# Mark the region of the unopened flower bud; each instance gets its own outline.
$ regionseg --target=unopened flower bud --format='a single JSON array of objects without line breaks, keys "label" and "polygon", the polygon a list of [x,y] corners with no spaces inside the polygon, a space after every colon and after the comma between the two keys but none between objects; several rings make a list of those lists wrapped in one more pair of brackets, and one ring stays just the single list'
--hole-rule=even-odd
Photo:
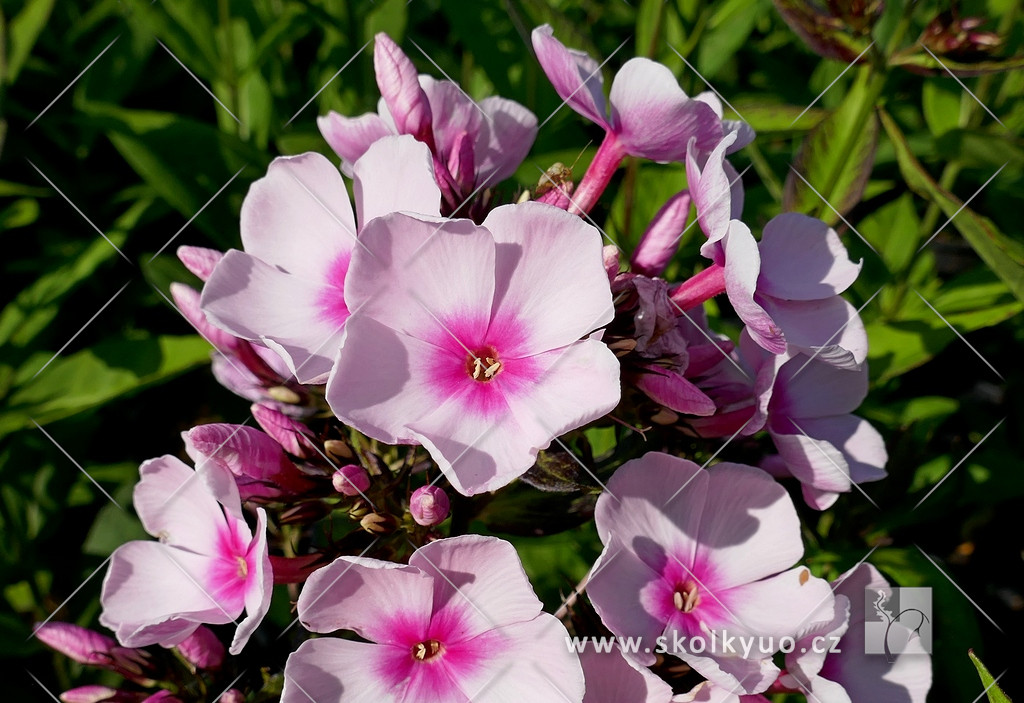
[{"label": "unopened flower bud", "polygon": [[266,390],[267,395],[272,399],[285,404],[298,404],[302,401],[302,397],[295,391],[284,386],[273,386]]},{"label": "unopened flower bud", "polygon": [[178,652],[191,664],[197,669],[204,670],[215,670],[220,668],[225,656],[225,648],[223,644],[210,629],[204,626],[200,626],[187,638],[177,645]]},{"label": "unopened flower bud", "polygon": [[370,480],[368,473],[361,466],[350,464],[339,468],[333,475],[332,480],[335,490],[347,496],[354,496],[362,494],[369,488]]},{"label": "unopened flower bud", "polygon": [[105,635],[70,623],[53,622],[38,625],[33,635],[44,644],[77,662],[88,665],[106,667],[111,663],[110,652],[118,644],[115,640]]},{"label": "unopened flower bud", "polygon": [[245,703],[245,696],[239,689],[230,689],[220,696],[219,703]]},{"label": "unopened flower bud", "polygon": [[365,515],[360,521],[361,528],[366,531],[375,534],[384,534],[392,532],[397,528],[397,521],[394,516],[372,512]]},{"label": "unopened flower bud", "polygon": [[360,498],[355,501],[349,511],[349,517],[354,520],[359,520],[364,516],[369,513],[372,509],[368,502]]},{"label": "unopened flower bud", "polygon": [[342,459],[350,459],[354,457],[352,450],[347,443],[342,440],[331,439],[324,442],[324,449],[331,457]]},{"label": "unopened flower bud", "polygon": [[88,685],[74,688],[64,692],[58,697],[65,703],[137,703],[145,698],[145,694],[120,690],[98,685]]},{"label": "unopened flower bud", "polygon": [[450,501],[444,490],[436,486],[429,485],[418,488],[414,491],[410,499],[410,513],[417,524],[424,526],[431,526],[439,524],[445,520],[449,513],[450,507]]}]

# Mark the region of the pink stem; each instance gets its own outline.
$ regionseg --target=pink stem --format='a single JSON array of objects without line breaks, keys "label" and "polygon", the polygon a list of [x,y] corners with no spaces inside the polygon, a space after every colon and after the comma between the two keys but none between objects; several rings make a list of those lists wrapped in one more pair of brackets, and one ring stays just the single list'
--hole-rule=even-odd
[{"label": "pink stem", "polygon": [[611,132],[607,132],[605,137],[583,178],[574,192],[568,212],[572,214],[583,214],[589,212],[606,188],[612,176],[626,155],[625,151],[619,143],[615,134]]},{"label": "pink stem", "polygon": [[670,299],[678,305],[684,312],[697,307],[706,301],[726,291],[724,272],[725,268],[717,264],[713,264],[706,269],[692,277],[675,288],[670,294]]}]

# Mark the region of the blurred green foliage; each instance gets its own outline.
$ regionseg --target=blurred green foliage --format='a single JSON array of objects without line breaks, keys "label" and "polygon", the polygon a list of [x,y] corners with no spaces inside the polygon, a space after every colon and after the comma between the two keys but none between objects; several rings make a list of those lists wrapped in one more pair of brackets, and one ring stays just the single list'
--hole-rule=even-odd
[{"label": "blurred green foliage", "polygon": [[[1020,193],[1024,192],[1024,71],[1012,70],[1024,49],[1024,21],[1014,0],[959,2],[960,15],[987,17],[1003,41],[996,56],[947,58],[971,93],[935,64],[916,39],[944,4],[888,2],[872,34],[843,32],[829,39],[867,58],[857,66],[815,55],[767,0],[608,0],[481,0],[471,6],[457,0],[65,0],[0,1],[0,228],[3,238],[0,325],[0,654],[20,665],[9,671],[8,694],[20,700],[42,696],[22,666],[53,690],[109,679],[53,656],[29,636],[33,622],[49,617],[95,625],[103,561],[117,545],[142,533],[128,507],[139,461],[181,450],[178,433],[201,421],[244,421],[247,404],[215,386],[206,367],[209,349],[167,300],[171,280],[196,282],[172,257],[180,243],[227,248],[238,245],[237,215],[247,187],[276,155],[327,150],[314,119],[332,109],[352,116],[374,108],[378,94],[372,71],[371,38],[383,30],[401,44],[422,72],[450,76],[476,98],[498,93],[532,108],[545,125],[511,187],[532,188],[545,168],[559,160],[583,174],[600,132],[563,106],[530,53],[530,29],[548,21],[563,42],[606,58],[606,82],[627,57],[640,54],[666,63],[690,95],[712,86],[760,136],[735,159],[747,189],[745,218],[755,230],[784,208],[809,212],[836,225],[864,272],[851,293],[870,332],[872,392],[862,411],[888,439],[890,478],[864,487],[875,504],[855,491],[823,514],[803,509],[810,566],[831,578],[866,556],[899,585],[935,588],[935,701],[974,699],[982,690],[966,650],[976,649],[994,671],[1015,667],[1000,683],[1006,691],[1024,690],[1018,668],[1024,594],[1021,455],[1024,264]],[[593,216],[626,251],[635,246],[653,212],[686,182],[682,167],[629,161]],[[516,541],[541,597],[554,608],[584,575],[600,547],[591,527]],[[685,278],[698,260],[696,227],[687,234],[667,277]],[[279,593],[269,620],[283,629],[291,620],[286,594]],[[590,438],[599,459],[617,438],[604,432]],[[741,459],[754,448],[737,443],[720,456]],[[289,642],[260,641],[283,659]],[[724,309],[717,325],[736,331],[734,318]]]}]

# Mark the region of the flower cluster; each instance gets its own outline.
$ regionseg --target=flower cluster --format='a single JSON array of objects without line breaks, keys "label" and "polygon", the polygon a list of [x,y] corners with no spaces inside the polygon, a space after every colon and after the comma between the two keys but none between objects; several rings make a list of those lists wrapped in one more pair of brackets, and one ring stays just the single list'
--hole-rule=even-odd
[{"label": "flower cluster", "polygon": [[[582,180],[553,167],[532,190],[510,192],[497,186],[523,163],[537,131],[537,119],[526,107],[496,96],[474,103],[456,84],[421,75],[392,39],[378,34],[373,57],[381,98],[376,114],[320,117],[320,131],[341,162],[316,153],[279,157],[251,187],[240,212],[241,249],[224,252],[183,246],[178,257],[203,283],[201,292],[177,283],[171,290],[182,312],[214,347],[213,370],[220,383],[251,402],[256,425],[205,424],[182,433],[193,468],[169,455],[143,463],[134,496],[136,512],[153,541],[131,541],[114,552],[103,584],[101,621],[118,639],[58,622],[37,629],[41,640],[82,663],[114,670],[126,678],[125,690],[90,686],[65,692],[63,701],[182,700],[234,672],[228,657],[280,634],[262,635],[275,584],[286,584],[305,632],[350,634],[302,639],[274,678],[234,680],[222,700],[239,700],[263,686],[286,701],[714,701],[763,700],[762,693],[801,692],[813,701],[923,700],[930,684],[930,660],[911,646],[894,662],[863,655],[863,589],[885,581],[869,564],[858,566],[831,584],[799,563],[804,550],[796,507],[785,485],[794,478],[810,508],[824,510],[857,484],[885,477],[886,450],[879,434],[854,412],[867,393],[866,330],[843,293],[860,274],[837,233],[820,221],[797,213],[781,213],[755,233],[742,218],[744,186],[727,158],[755,138],[748,124],[727,119],[715,94],[685,95],[667,67],[643,58],[629,59],[616,74],[606,99],[598,61],[564,46],[545,25],[531,35],[538,59],[559,97],[606,134]],[[469,534],[474,518],[512,489],[577,492],[587,499],[603,549],[584,584],[594,618],[564,608],[559,618],[544,612],[513,545],[496,537]],[[683,164],[687,185],[656,212],[627,264],[589,217],[627,157]],[[721,437],[743,437],[762,452],[753,466],[725,461],[701,468],[686,448]],[[684,281],[660,278],[674,259],[692,209],[704,239]],[[607,463],[594,462],[587,436],[592,428],[615,428],[647,441],[621,443]],[[571,635],[614,635],[621,644],[602,651],[573,650]],[[677,659],[695,673],[684,684],[648,667]],[[835,654],[817,653],[808,643],[825,635],[836,640]],[[727,313],[712,319],[703,305],[717,296]],[[715,328],[731,318],[739,332],[730,337]]]}]

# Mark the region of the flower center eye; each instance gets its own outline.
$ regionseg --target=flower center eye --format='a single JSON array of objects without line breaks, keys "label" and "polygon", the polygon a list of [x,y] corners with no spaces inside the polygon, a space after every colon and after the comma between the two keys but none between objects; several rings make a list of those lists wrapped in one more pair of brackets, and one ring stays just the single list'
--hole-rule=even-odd
[{"label": "flower center eye", "polygon": [[502,362],[499,360],[497,352],[493,347],[488,346],[478,350],[467,356],[466,363],[466,370],[469,376],[474,380],[478,382],[485,383],[490,382],[503,368]]},{"label": "flower center eye", "polygon": [[238,578],[243,579],[247,578],[248,570],[248,566],[247,562],[244,557],[236,556],[237,568],[237,574]]},{"label": "flower center eye", "polygon": [[699,596],[696,584],[689,582],[675,589],[673,595],[673,603],[676,609],[684,613],[688,613],[692,611],[699,602]]},{"label": "flower center eye", "polygon": [[442,652],[442,644],[437,640],[433,639],[421,642],[413,646],[412,651],[413,658],[419,661],[422,661],[433,658]]}]

